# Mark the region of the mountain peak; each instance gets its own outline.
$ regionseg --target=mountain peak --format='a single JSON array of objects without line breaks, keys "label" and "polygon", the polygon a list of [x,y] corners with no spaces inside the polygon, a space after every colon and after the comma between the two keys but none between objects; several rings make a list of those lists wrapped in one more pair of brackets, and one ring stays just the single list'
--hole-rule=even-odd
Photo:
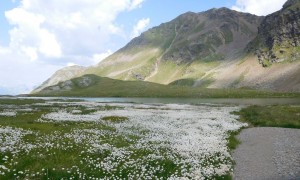
[{"label": "mountain peak", "polygon": [[[196,59],[202,59],[211,55],[219,58],[212,58],[220,60],[225,56],[219,54],[225,53],[226,55],[228,51],[223,48],[217,55],[209,52],[216,52],[220,46],[224,46],[241,38],[244,43],[240,44],[240,46],[234,46],[237,50],[242,49],[249,41],[248,37],[252,40],[257,32],[257,28],[263,17],[258,16],[247,13],[244,13],[229,9],[230,8],[215,8],[202,12],[197,13],[189,11],[181,15],[169,22],[163,23],[161,25],[152,28],[130,41],[126,46],[119,50],[119,52],[126,51],[143,47],[157,47],[166,52],[162,55],[162,59],[167,60],[172,60],[178,62],[190,62]],[[203,47],[208,43],[210,48]],[[205,42],[210,41],[209,43]]]},{"label": "mountain peak", "polygon": [[227,13],[230,12],[238,12],[233,10],[232,10],[226,7],[223,7],[219,8],[213,8],[206,11],[203,13],[214,13],[227,12]]},{"label": "mountain peak", "polygon": [[236,15],[237,16],[247,16],[251,15],[252,16],[257,16],[249,13],[244,12],[240,12],[226,7],[220,7],[222,8],[214,8],[207,10],[208,11],[197,13],[199,14],[204,13],[210,15],[219,15],[219,17],[224,16]]}]

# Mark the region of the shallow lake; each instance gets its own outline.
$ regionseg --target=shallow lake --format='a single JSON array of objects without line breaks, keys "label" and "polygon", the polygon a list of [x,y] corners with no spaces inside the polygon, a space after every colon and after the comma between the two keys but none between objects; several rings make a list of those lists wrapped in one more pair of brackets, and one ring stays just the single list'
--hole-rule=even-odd
[{"label": "shallow lake", "polygon": [[141,103],[150,104],[154,103],[171,104],[171,103],[178,104],[224,104],[247,105],[281,105],[285,104],[294,105],[300,105],[300,98],[119,98],[103,97],[99,98],[71,97],[27,97],[25,98],[34,99],[45,99],[49,100],[54,99],[76,99],[94,102],[100,102],[109,103],[113,102],[124,103]]}]

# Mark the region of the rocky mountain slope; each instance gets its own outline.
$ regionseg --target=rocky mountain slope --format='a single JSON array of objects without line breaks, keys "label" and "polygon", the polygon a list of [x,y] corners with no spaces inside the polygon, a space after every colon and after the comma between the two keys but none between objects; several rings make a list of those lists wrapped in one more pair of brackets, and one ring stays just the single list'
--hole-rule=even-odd
[{"label": "rocky mountain slope", "polygon": [[289,0],[284,4],[283,8],[279,11],[267,16],[263,21],[258,30],[258,34],[255,40],[250,44],[250,48],[255,49],[260,63],[264,66],[269,66],[274,63],[286,61],[294,61],[300,59],[300,5],[299,0]]},{"label": "rocky mountain slope", "polygon": [[[124,80],[140,80],[154,82],[164,84],[168,84],[181,79],[198,79],[204,77],[206,72],[218,66],[221,62],[239,57],[248,43],[256,37],[258,27],[263,18],[246,13],[242,13],[225,8],[213,9],[200,13],[195,13],[189,12],[182,15],[167,23],[162,24],[147,31],[135,38],[124,47],[100,63],[95,67],[90,68],[85,72],[88,74],[95,74],[101,76]],[[209,81],[210,77],[206,77],[204,81]]]},{"label": "rocky mountain slope", "polygon": [[300,52],[299,35],[300,31],[299,22],[299,14],[300,0],[288,0],[280,11],[276,12],[265,17],[261,17],[245,13],[235,11],[225,8],[213,9],[200,13],[195,13],[189,12],[179,16],[171,21],[150,29],[131,41],[125,46],[96,66],[90,67],[83,71],[80,75],[89,74],[93,74],[99,76],[122,80],[144,81],[182,86],[217,88],[247,88],[264,90],[300,92]]},{"label": "rocky mountain slope", "polygon": [[38,92],[47,87],[55,85],[61,82],[63,82],[69,80],[78,76],[82,74],[86,68],[81,66],[73,65],[75,66],[69,66],[59,70],[56,72],[48,79],[38,87],[31,92],[34,93]]}]

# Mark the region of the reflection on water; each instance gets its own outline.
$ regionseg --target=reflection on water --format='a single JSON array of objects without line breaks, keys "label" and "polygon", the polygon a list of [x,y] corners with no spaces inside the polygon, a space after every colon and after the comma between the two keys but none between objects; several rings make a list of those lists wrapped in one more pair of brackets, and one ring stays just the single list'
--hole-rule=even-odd
[{"label": "reflection on water", "polygon": [[225,104],[248,105],[270,105],[283,104],[300,105],[300,98],[204,98],[206,99],[200,98],[108,98],[103,97],[101,98],[82,98],[76,97],[72,98],[66,97],[27,97],[25,98],[34,99],[49,99],[47,100],[56,99],[78,99],[87,101],[98,102],[114,102],[129,103],[127,102],[136,103],[143,103],[147,104],[152,103],[161,103],[166,104],[170,103],[181,104]]}]

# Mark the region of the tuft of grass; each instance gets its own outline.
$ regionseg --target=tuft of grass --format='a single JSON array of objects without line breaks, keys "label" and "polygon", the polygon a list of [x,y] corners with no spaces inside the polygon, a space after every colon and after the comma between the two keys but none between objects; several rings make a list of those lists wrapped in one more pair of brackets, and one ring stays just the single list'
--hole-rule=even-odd
[{"label": "tuft of grass", "polygon": [[262,63],[263,67],[270,67],[272,64],[269,60],[265,59],[263,59]]},{"label": "tuft of grass", "polygon": [[228,149],[229,148],[232,152],[232,150],[236,149],[241,142],[237,139],[237,135],[241,132],[242,129],[238,130],[240,131],[233,131],[229,132],[229,137],[227,139],[228,144],[227,142]]},{"label": "tuft of grass", "polygon": [[128,120],[128,117],[120,116],[106,116],[102,118],[102,120],[114,122],[122,122]]},{"label": "tuft of grass", "polygon": [[286,105],[259,106],[255,105],[254,105],[242,109],[241,111],[237,112],[235,112],[235,114],[240,115],[240,120],[244,122],[246,122],[254,126],[261,127],[274,127],[295,128],[300,128],[300,106]]},{"label": "tuft of grass", "polygon": [[195,80],[191,78],[186,78],[188,79],[181,79],[174,81],[170,83],[169,84],[169,85],[182,86],[190,86],[190,87],[194,85],[195,81]]}]

